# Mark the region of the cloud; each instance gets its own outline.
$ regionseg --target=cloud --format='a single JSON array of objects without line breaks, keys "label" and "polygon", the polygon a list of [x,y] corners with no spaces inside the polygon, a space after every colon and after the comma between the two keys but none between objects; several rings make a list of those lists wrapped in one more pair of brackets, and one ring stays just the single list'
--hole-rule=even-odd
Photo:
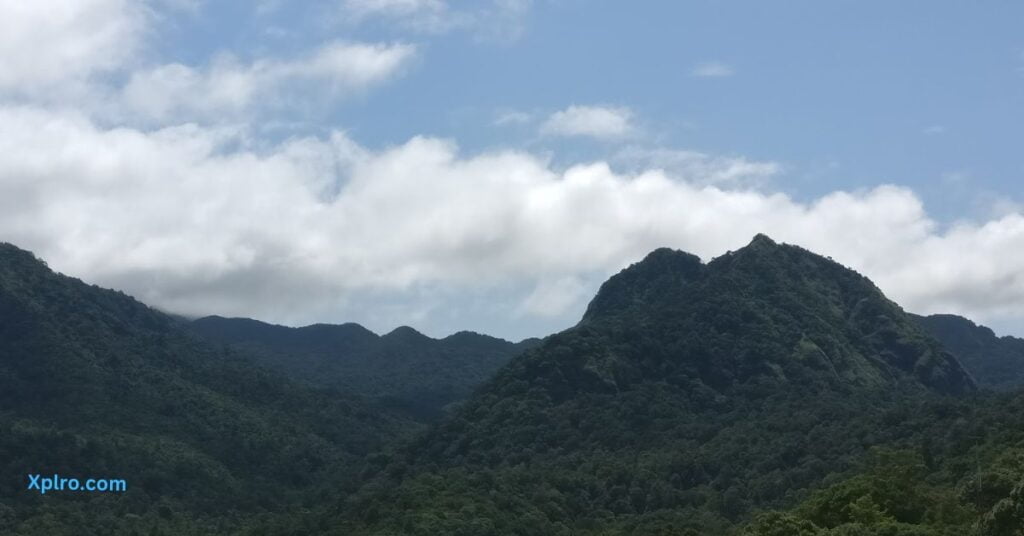
[{"label": "cloud", "polygon": [[[757,231],[829,255],[873,278],[893,298],[914,312],[958,312],[983,320],[1024,315],[1024,215],[1015,212],[942,230],[926,213],[919,198],[909,189],[886,185],[858,192],[836,192],[803,203],[781,194],[730,186],[713,177],[723,169],[707,156],[684,177],[657,170],[622,174],[601,161],[556,171],[541,157],[512,150],[463,156],[450,141],[418,137],[382,151],[369,151],[342,134],[293,139],[271,146],[250,143],[247,131],[191,125],[150,131],[101,127],[88,119],[35,108],[0,106],[0,227],[4,239],[33,250],[59,270],[129,292],[150,303],[179,313],[243,315],[290,323],[356,319],[382,296],[404,296],[407,310],[447,311],[451,328],[464,327],[472,299],[502,288],[523,288],[501,318],[511,324],[518,315],[572,319],[601,280],[660,245],[681,248],[709,258],[744,245]],[[439,287],[454,299],[417,308],[418,298]]]},{"label": "cloud", "polygon": [[588,298],[587,294],[590,289],[576,276],[569,276],[553,279],[542,279],[535,287],[522,301],[516,310],[516,314],[542,317],[557,317],[565,313],[583,299]]},{"label": "cloud", "polygon": [[441,0],[342,0],[341,7],[343,15],[346,19],[357,23],[376,17],[401,21],[401,23],[413,29],[430,33],[439,33],[449,30],[466,22],[461,16],[450,13],[447,3]]},{"label": "cloud", "polygon": [[360,18],[374,15],[391,16],[407,16],[425,13],[435,13],[447,10],[447,4],[441,0],[343,0],[342,7],[350,16]]},{"label": "cloud", "polygon": [[513,110],[503,111],[498,113],[496,118],[494,124],[498,126],[517,125],[527,124],[533,120],[533,116],[530,114],[525,112]]},{"label": "cloud", "polygon": [[631,170],[660,169],[679,179],[695,184],[716,185],[729,187],[744,186],[764,186],[768,180],[782,171],[782,165],[776,162],[753,161],[743,156],[717,156],[695,151],[658,148],[650,148],[642,146],[629,146],[614,154],[613,161],[624,164]]},{"label": "cloud", "polygon": [[946,128],[941,125],[932,125],[922,129],[922,132],[927,135],[938,135],[946,133]]},{"label": "cloud", "polygon": [[44,88],[82,83],[94,75],[119,69],[136,54],[150,17],[146,2],[130,0],[34,0],[0,2],[0,91],[28,93]]},{"label": "cloud", "polygon": [[[122,113],[138,116],[158,122],[230,117],[257,108],[302,107],[310,98],[310,94],[325,94],[327,99],[336,99],[381,83],[397,75],[415,57],[416,47],[408,44],[374,44],[331,42],[321,46],[304,57],[288,60],[262,58],[247,64],[231,56],[221,56],[203,70],[175,63],[135,72],[121,91]],[[320,90],[311,92],[310,85]]]},{"label": "cloud", "polygon": [[385,22],[392,26],[397,26],[405,30],[428,34],[440,34],[455,31],[468,31],[480,39],[496,41],[511,41],[520,37],[524,30],[524,19],[533,4],[533,0],[493,0],[466,2],[454,7],[452,3],[444,0],[341,0],[340,5],[341,19],[350,24],[361,24],[376,20]]},{"label": "cloud", "polygon": [[589,106],[579,106],[573,105],[564,110],[555,112],[540,126],[541,134],[559,136],[582,136],[603,139],[614,139],[624,137],[634,132],[635,128],[632,122],[633,114],[630,109],[623,107]]},{"label": "cloud", "polygon": [[996,217],[1003,217],[1015,214],[1024,214],[1024,203],[1019,202],[1012,199],[1002,198],[997,198],[992,201],[990,209],[991,213]]},{"label": "cloud", "polygon": [[713,78],[730,77],[736,74],[733,67],[724,63],[716,61],[700,63],[692,69],[691,75],[695,77],[704,78]]}]

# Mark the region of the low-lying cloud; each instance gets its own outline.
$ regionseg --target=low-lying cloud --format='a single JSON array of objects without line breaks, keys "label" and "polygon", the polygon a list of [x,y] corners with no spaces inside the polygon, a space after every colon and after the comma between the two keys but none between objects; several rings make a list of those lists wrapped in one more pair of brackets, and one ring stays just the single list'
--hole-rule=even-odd
[{"label": "low-lying cloud", "polygon": [[664,171],[618,172],[602,161],[556,170],[542,157],[514,150],[462,155],[451,141],[419,137],[383,151],[368,151],[342,133],[291,140],[266,148],[247,144],[247,131],[189,125],[152,131],[101,127],[87,119],[31,107],[2,107],[0,113],[0,223],[4,239],[33,250],[59,270],[132,293],[153,304],[180,313],[242,315],[292,323],[332,320],[340,309],[373,308],[375,303],[352,303],[378,292],[404,296],[411,311],[426,288],[444,288],[452,326],[461,321],[457,307],[497,288],[519,288],[518,304],[508,307],[506,317],[574,315],[594,290],[589,275],[608,276],[659,245],[684,249],[708,258],[742,246],[758,231],[831,256],[872,278],[892,297],[915,312],[961,312],[982,320],[1024,315],[1024,216],[1011,212],[984,222],[962,222],[945,230],[929,218],[919,198],[909,189],[888,185],[857,192],[836,192],[805,203],[782,194],[718,184],[715,166],[695,166],[685,178]]},{"label": "low-lying cloud", "polygon": [[[784,172],[780,163],[645,145],[633,111],[625,106],[570,106],[547,117],[509,111],[497,123],[539,129],[543,139],[581,137],[602,140],[608,158],[559,169],[550,155],[507,149],[462,155],[454,141],[420,136],[388,148],[369,150],[340,130],[276,142],[257,127],[268,120],[302,120],[300,108],[325,114],[336,100],[396,78],[420,53],[412,43],[327,41],[283,57],[239,58],[225,53],[192,65],[146,55],[162,6],[197,7],[191,0],[43,0],[0,4],[0,239],[33,250],[60,271],[133,294],[153,305],[178,313],[240,315],[287,323],[361,321],[380,331],[408,322],[437,334],[470,328],[508,336],[539,335],[574,322],[602,280],[658,246],[676,247],[708,258],[742,246],[758,231],[827,254],[872,278],[893,298],[916,312],[954,312],[997,323],[1024,316],[1024,218],[1019,205],[999,199],[989,219],[942,226],[931,219],[914,191],[891,184],[800,201],[771,190],[770,179]],[[495,0],[473,5],[431,0],[348,0],[339,3],[356,24],[378,22],[427,34],[467,29],[480,38],[515,39],[531,1]],[[734,74],[730,66],[713,62],[695,67],[693,76],[718,77]]]}]

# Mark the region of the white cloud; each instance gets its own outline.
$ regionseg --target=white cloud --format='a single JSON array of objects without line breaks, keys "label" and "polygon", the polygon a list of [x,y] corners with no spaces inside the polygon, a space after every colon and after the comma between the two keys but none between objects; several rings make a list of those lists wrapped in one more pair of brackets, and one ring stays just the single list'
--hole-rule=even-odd
[{"label": "white cloud", "polygon": [[591,106],[579,106],[573,105],[564,110],[555,112],[540,126],[541,134],[561,136],[583,136],[604,139],[622,138],[634,132],[635,128],[632,122],[633,114],[630,109],[623,107]]},{"label": "white cloud", "polygon": [[764,186],[768,179],[782,172],[782,165],[776,162],[753,161],[743,156],[717,156],[695,151],[631,146],[619,151],[614,157],[614,161],[623,163],[633,170],[660,169],[677,178],[696,184],[718,185],[727,187],[746,186]]},{"label": "white cloud", "polygon": [[369,18],[378,17],[401,21],[406,25],[414,29],[432,33],[445,31],[463,23],[462,17],[450,13],[446,2],[439,0],[343,0],[341,6],[343,17],[353,22],[361,22]]},{"label": "white cloud", "polygon": [[81,83],[95,74],[119,69],[136,54],[149,17],[146,2],[131,0],[34,0],[0,2],[0,91],[27,93],[56,86]]},{"label": "white cloud", "polygon": [[941,125],[932,125],[922,129],[922,132],[927,135],[938,135],[946,133],[946,128]]},{"label": "white cloud", "polygon": [[1016,214],[1024,214],[1024,204],[1011,199],[997,199],[992,202],[991,209],[991,213],[996,217],[1003,217]]},{"label": "white cloud", "polygon": [[498,112],[496,120],[493,123],[498,126],[517,125],[523,125],[532,121],[534,117],[530,114],[525,112],[513,110]]},{"label": "white cloud", "polygon": [[[374,292],[404,292],[415,302],[416,289],[435,284],[465,296],[515,282],[529,288],[506,314],[544,315],[577,310],[593,290],[580,274],[610,274],[658,246],[678,247],[708,258],[745,244],[757,231],[829,255],[873,278],[892,297],[915,312],[961,312],[983,321],[1024,314],[1024,214],[1008,213],[980,223],[965,222],[945,231],[928,217],[919,199],[908,189],[888,185],[860,192],[836,192],[805,203],[780,195],[721,185],[694,166],[692,176],[677,177],[658,170],[620,175],[601,162],[556,172],[541,158],[522,152],[493,152],[464,158],[450,142],[422,137],[380,152],[368,151],[338,132],[326,138],[295,139],[260,150],[246,144],[247,132],[189,126],[147,132],[122,128],[104,129],[85,119],[32,108],[1,107],[0,116],[0,225],[5,239],[35,251],[57,268],[88,280],[123,289],[151,303],[182,313],[243,315],[288,322],[324,320],[327,312]],[[355,304],[357,310],[372,309],[372,300]],[[446,315],[466,299],[447,302]]]},{"label": "white cloud", "polygon": [[[232,56],[222,56],[202,71],[182,64],[171,64],[135,72],[121,92],[122,113],[160,121],[171,119],[179,122],[195,118],[228,117],[249,111],[254,107],[271,108],[301,104],[313,94],[326,94],[327,98],[336,98],[360,91],[389,79],[399,73],[415,57],[416,47],[406,44],[372,44],[332,42],[322,46],[307,56],[291,60],[263,59],[247,64],[242,63]],[[311,84],[321,91],[309,92]],[[302,91],[301,97],[294,95],[294,91]]]},{"label": "white cloud", "polygon": [[541,279],[536,285],[532,292],[525,297],[516,310],[516,314],[552,318],[562,315],[588,297],[589,288],[575,275],[551,279]]},{"label": "white cloud", "polygon": [[373,15],[396,16],[407,16],[427,12],[439,12],[447,9],[446,3],[441,0],[343,0],[342,8],[354,17],[364,17]]},{"label": "white cloud", "polygon": [[349,23],[358,24],[377,19],[407,30],[430,34],[438,34],[458,30],[471,32],[479,38],[500,41],[516,40],[524,31],[524,18],[532,5],[533,0],[493,0],[464,2],[456,6],[445,0],[340,0],[340,18]]},{"label": "white cloud", "polygon": [[699,64],[691,71],[691,75],[695,77],[706,78],[714,78],[729,77],[734,75],[735,71],[733,67],[721,62],[713,61]]}]

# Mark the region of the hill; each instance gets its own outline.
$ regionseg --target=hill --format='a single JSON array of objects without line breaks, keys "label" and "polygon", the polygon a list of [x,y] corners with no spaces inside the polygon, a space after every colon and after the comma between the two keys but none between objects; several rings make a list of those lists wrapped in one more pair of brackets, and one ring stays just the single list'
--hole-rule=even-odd
[{"label": "hill", "polygon": [[[31,254],[8,244],[0,244],[0,535],[230,534],[261,525],[273,525],[276,514],[307,510],[335,501],[355,486],[362,458],[415,427],[357,398],[340,393],[309,388],[262,369],[224,349],[205,344],[181,330],[180,323],[119,292],[99,288],[53,272]],[[126,494],[51,492],[44,495],[28,489],[31,474],[122,479],[128,484]],[[298,531],[313,517],[298,515],[287,520]]]},{"label": "hill", "polygon": [[951,352],[956,355],[964,366],[974,377],[981,386],[997,390],[1011,390],[1024,386],[1024,339],[1007,336],[997,337],[991,329],[956,315],[934,315],[915,318],[926,331],[938,340]]},{"label": "hill", "polygon": [[577,326],[545,339],[542,345],[514,359],[446,421],[400,453],[376,460],[376,477],[339,513],[340,534],[723,534],[757,509],[793,503],[831,474],[846,471],[872,446],[916,438],[905,417],[946,399],[973,395],[977,387],[958,361],[864,277],[828,259],[759,235],[748,246],[704,264],[694,255],[662,248],[605,282]]},{"label": "hill", "polygon": [[1016,392],[922,404],[898,415],[902,440],[875,447],[849,470],[834,474],[800,501],[786,509],[760,513],[738,533],[744,536],[839,536],[844,535],[947,536],[1020,536],[1024,527],[1024,393]]},{"label": "hill", "polygon": [[472,332],[460,332],[442,339],[430,338],[409,327],[400,327],[381,337],[357,324],[330,325],[320,324],[297,328],[273,325],[249,319],[229,319],[212,316],[193,321],[188,328],[209,341],[228,345],[240,353],[251,357],[259,364],[286,374],[299,381],[322,387],[329,387],[375,399],[387,406],[405,411],[418,418],[431,420],[439,416],[447,405],[462,400],[517,354],[537,344],[536,340],[528,339],[517,344]]},{"label": "hill", "polygon": [[[861,275],[818,255],[759,235],[747,246],[706,263],[687,253],[661,248],[606,281],[575,327],[542,340],[514,344],[465,331],[437,341],[406,327],[380,337],[354,324],[289,328],[243,319],[207,318],[191,323],[164,315],[124,295],[54,273],[29,253],[3,243],[0,250],[0,535],[165,534],[512,535],[781,535],[1018,536],[1024,516],[1024,394],[979,392],[969,371],[929,331],[946,338],[967,364],[992,364],[993,347],[1011,359],[1015,342],[956,318],[921,319],[907,314]],[[117,478],[129,484],[125,494],[39,493],[26,488],[31,474]],[[419,415],[441,420],[427,429],[348,391],[356,391],[399,407],[430,406]],[[473,391],[487,366],[498,370]]]}]

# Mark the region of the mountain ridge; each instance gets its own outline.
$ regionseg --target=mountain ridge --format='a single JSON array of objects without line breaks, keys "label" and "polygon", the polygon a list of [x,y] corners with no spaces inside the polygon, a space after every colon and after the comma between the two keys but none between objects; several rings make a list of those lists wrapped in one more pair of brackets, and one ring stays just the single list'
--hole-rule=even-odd
[{"label": "mountain ridge", "polygon": [[376,400],[391,408],[404,411],[416,419],[431,421],[440,417],[449,405],[457,404],[513,356],[538,343],[534,338],[514,343],[486,335],[465,331],[437,339],[429,337],[408,326],[401,326],[383,335],[378,335],[358,324],[350,323],[339,325],[323,324],[294,328],[275,325],[249,319],[211,316],[197,319],[187,325],[188,330],[203,340],[224,345],[250,357],[255,363],[281,372],[296,380],[313,386],[337,389]]},{"label": "mountain ridge", "polygon": [[[17,500],[0,505],[0,535],[139,534],[158,526],[175,533],[229,533],[227,520],[209,513],[226,507],[229,516],[248,518],[235,533],[448,534],[532,535],[725,534],[749,520],[752,511],[801,505],[797,510],[771,513],[748,534],[778,536],[777,526],[827,527],[849,522],[832,511],[849,503],[846,494],[888,485],[888,474],[934,471],[925,487],[906,486],[906,501],[943,500],[932,520],[962,528],[968,508],[991,516],[1013,510],[1024,468],[1015,449],[1021,435],[996,423],[1019,423],[1024,397],[980,398],[970,372],[927,331],[926,323],[887,299],[870,280],[828,259],[760,235],[744,248],[703,263],[696,256],[662,247],[606,281],[577,325],[541,340],[517,343],[458,331],[441,340],[404,326],[380,336],[356,324],[316,324],[296,329],[251,320],[215,318],[239,336],[327,350],[388,344],[386,352],[368,354],[376,366],[390,367],[423,355],[410,351],[426,345],[467,350],[466,357],[501,345],[497,371],[448,403],[425,433],[402,440],[423,427],[348,394],[338,385],[321,391],[260,366],[244,345],[216,345],[197,335],[191,326],[124,295],[51,272],[30,253],[0,243],[0,460],[9,460],[3,474],[52,469],[126,474],[134,484],[130,505],[21,496],[23,483],[0,478],[0,496]],[[877,447],[913,448],[894,457],[896,466],[842,479]],[[930,518],[897,513],[897,522],[916,527]],[[969,332],[988,342],[995,335],[968,321]],[[425,393],[411,393],[413,401],[438,401]],[[874,496],[912,512],[898,498]]]},{"label": "mountain ridge", "polygon": [[939,314],[927,316],[914,316],[915,320],[929,333],[963,361],[981,385],[988,388],[1004,391],[1015,389],[1024,386],[1024,339],[1010,336],[997,336],[991,329],[960,316],[949,314]]},{"label": "mountain ridge", "polygon": [[[376,511],[373,520],[343,517],[345,532],[353,534],[444,533],[486,522],[501,534],[607,534],[701,532],[722,533],[752,510],[786,503],[786,489],[805,489],[846,468],[871,445],[897,440],[909,433],[892,420],[908,407],[974,395],[977,386],[961,364],[864,276],[823,257],[760,235],[745,247],[704,263],[689,253],[661,248],[615,275],[603,284],[578,325],[544,339],[542,344],[513,359],[450,416],[400,453],[377,465],[376,481],[351,499],[350,512]],[[386,505],[404,504],[400,511]]]},{"label": "mountain ridge", "polygon": [[[203,343],[180,329],[180,322],[130,297],[53,272],[32,254],[9,244],[0,244],[0,498],[0,534],[62,536],[163,533],[216,534],[237,530],[275,522],[267,516],[309,501],[332,501],[350,491],[363,457],[419,427],[353,396],[303,387],[225,350]],[[25,476],[33,473],[125,478],[129,490],[122,496],[58,493],[38,497],[25,490]]]}]

